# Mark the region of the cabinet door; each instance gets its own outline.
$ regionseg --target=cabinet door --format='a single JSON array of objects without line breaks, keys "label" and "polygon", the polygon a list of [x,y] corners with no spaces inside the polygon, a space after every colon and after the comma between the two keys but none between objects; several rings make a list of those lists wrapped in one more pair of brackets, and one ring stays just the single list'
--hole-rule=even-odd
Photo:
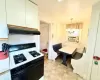
[{"label": "cabinet door", "polygon": [[9,70],[9,58],[2,60],[0,60],[0,73],[4,72],[5,71]]},{"label": "cabinet door", "polygon": [[40,60],[42,61],[39,61],[31,65],[26,69],[26,73],[28,80],[39,80],[44,74],[44,60]]},{"label": "cabinet door", "polygon": [[0,80],[11,80],[11,78],[10,71],[6,72],[5,72],[1,74],[0,75]]},{"label": "cabinet door", "polygon": [[7,16],[7,24],[9,24],[21,26],[25,26],[25,0],[6,0]]},{"label": "cabinet door", "polygon": [[15,75],[11,74],[14,76],[10,77],[13,79],[11,80],[28,80],[27,77],[27,76],[25,72],[27,71],[24,70],[22,70]]},{"label": "cabinet door", "polygon": [[99,59],[94,59],[92,65],[91,78],[90,80],[100,80],[100,13],[99,14],[99,23],[98,21],[99,25],[98,23],[98,29],[96,39],[95,47],[94,54],[94,58],[95,56],[99,58]]},{"label": "cabinet door", "polygon": [[26,26],[32,28],[38,28],[39,26],[38,12],[38,6],[29,0],[26,0]]},{"label": "cabinet door", "polygon": [[0,38],[8,38],[8,31],[6,21],[6,15],[5,4],[5,0],[0,0]]},{"label": "cabinet door", "polygon": [[88,70],[89,68],[88,73],[87,79],[88,78],[87,80],[100,80],[100,61],[92,58],[94,57],[92,56],[96,56],[100,57],[100,52],[99,54],[100,50],[100,2],[96,4],[93,6],[91,21],[91,26],[89,32],[89,38],[88,43],[87,56],[88,54],[87,58],[88,56],[87,61],[89,61],[89,67]]}]

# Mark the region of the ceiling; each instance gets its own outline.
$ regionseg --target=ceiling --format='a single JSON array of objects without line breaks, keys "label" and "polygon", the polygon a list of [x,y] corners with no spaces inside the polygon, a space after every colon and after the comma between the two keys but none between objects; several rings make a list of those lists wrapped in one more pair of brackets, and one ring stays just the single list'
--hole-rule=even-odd
[{"label": "ceiling", "polygon": [[62,0],[62,2],[58,2],[57,0],[33,0],[34,2],[38,4],[39,8],[39,15],[41,20],[52,22],[53,20],[53,22],[55,21],[64,23],[69,22],[70,22],[70,19],[73,18],[73,21],[80,21],[89,19],[91,14],[92,5],[99,1],[100,1],[100,0]]}]

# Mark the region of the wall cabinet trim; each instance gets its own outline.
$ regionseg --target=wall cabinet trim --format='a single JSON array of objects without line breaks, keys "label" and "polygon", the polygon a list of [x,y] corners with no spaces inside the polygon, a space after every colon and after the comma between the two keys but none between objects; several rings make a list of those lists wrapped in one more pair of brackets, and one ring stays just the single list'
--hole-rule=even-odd
[{"label": "wall cabinet trim", "polygon": [[8,40],[8,38],[0,38],[0,40]]}]

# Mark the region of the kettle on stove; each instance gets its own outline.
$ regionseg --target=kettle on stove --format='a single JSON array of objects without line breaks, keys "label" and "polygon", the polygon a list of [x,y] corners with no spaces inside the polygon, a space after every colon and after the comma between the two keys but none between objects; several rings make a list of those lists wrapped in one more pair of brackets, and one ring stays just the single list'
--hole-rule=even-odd
[{"label": "kettle on stove", "polygon": [[9,54],[8,56],[9,50],[9,45],[5,43],[3,43],[2,46],[2,51],[0,51],[0,60],[2,60],[8,58]]}]

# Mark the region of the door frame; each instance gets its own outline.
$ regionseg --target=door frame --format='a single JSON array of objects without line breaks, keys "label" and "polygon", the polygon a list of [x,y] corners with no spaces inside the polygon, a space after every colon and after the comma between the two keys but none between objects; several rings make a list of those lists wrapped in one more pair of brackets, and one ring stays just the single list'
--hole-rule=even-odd
[{"label": "door frame", "polygon": [[[49,47],[50,43],[50,34],[51,34],[50,30],[51,32],[50,28],[51,30],[50,26],[51,24],[47,22],[41,20],[40,22],[40,26],[41,28],[41,23],[46,24],[47,24],[49,28],[47,29],[49,29],[48,32],[49,30],[48,35],[48,48],[47,46],[48,52],[48,56],[49,54],[50,49],[49,51],[49,49],[50,45]],[[41,29],[40,30],[41,32]],[[41,39],[41,38],[40,37],[40,39]],[[40,44],[41,46],[41,43]]]}]

